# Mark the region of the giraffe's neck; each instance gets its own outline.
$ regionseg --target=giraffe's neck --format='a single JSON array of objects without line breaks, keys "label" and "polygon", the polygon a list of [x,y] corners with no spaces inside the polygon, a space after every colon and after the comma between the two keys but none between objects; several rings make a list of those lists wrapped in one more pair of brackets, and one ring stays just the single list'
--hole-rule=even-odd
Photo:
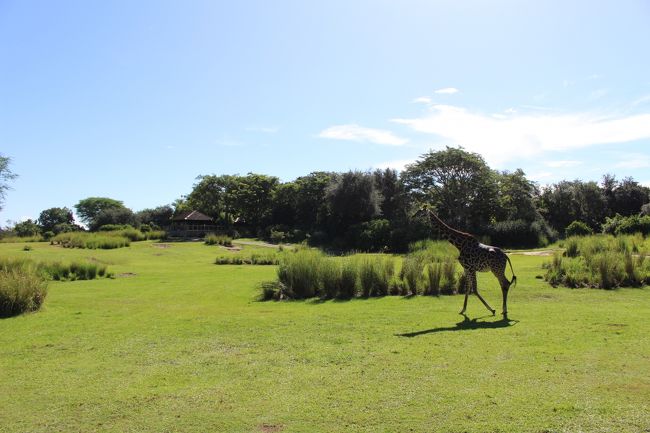
[{"label": "giraffe's neck", "polygon": [[460,250],[466,245],[470,242],[477,242],[475,238],[470,234],[453,229],[444,222],[434,213],[430,211],[431,220],[438,228],[442,236],[458,249]]}]

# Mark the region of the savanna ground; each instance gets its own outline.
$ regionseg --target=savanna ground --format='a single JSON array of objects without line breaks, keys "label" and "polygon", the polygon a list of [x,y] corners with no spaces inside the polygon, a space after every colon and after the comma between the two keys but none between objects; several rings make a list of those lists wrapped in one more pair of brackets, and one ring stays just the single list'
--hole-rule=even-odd
[{"label": "savanna ground", "polygon": [[[31,251],[23,251],[23,244],[0,244],[0,255],[44,260],[87,259],[107,264],[115,279],[50,283],[46,304],[39,312],[0,320],[0,432],[544,432],[650,432],[650,289],[601,290],[552,288],[539,278],[542,263],[549,257],[516,254],[511,256],[519,283],[510,293],[509,322],[492,316],[474,296],[470,299],[467,322],[458,315],[463,297],[391,297],[337,301],[258,302],[258,283],[275,278],[275,266],[216,266],[213,261],[226,250],[197,243],[165,244],[138,242],[117,250],[71,250],[36,242]],[[489,302],[500,311],[500,291],[493,276],[481,273],[478,285]]]}]

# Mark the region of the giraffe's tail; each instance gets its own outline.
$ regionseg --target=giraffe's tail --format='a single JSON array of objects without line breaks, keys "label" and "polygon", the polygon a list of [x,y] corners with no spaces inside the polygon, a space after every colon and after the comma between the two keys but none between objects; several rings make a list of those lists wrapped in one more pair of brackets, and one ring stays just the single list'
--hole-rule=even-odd
[{"label": "giraffe's tail", "polygon": [[506,255],[507,260],[510,266],[512,274],[512,278],[510,282],[510,286],[516,286],[517,278],[515,274],[514,275],[514,270],[511,262],[509,257]]}]

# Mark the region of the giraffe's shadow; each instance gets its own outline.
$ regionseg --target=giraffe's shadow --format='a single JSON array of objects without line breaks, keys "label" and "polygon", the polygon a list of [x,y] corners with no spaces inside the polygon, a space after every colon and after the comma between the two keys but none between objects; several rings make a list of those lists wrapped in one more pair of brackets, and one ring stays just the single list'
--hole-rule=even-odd
[{"label": "giraffe's shadow", "polygon": [[520,322],[519,321],[510,319],[506,316],[499,320],[495,321],[483,321],[482,319],[493,316],[487,316],[471,319],[464,314],[464,319],[453,326],[445,327],[439,327],[430,329],[399,334],[395,334],[395,336],[412,338],[422,335],[441,332],[474,330],[479,329],[494,329],[511,327]]}]

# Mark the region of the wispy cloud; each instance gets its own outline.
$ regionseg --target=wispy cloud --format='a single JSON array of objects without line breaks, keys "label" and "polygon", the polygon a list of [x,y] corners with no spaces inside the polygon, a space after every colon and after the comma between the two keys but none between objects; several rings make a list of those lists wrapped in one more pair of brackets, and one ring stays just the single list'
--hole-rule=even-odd
[{"label": "wispy cloud", "polygon": [[439,94],[455,94],[459,92],[460,91],[456,88],[452,87],[446,87],[448,88],[443,88],[435,90],[434,93]]},{"label": "wispy cloud", "polygon": [[650,113],[627,116],[620,116],[616,114],[602,115],[591,113],[558,114],[551,112],[512,115],[498,118],[456,106],[442,105],[433,105],[425,116],[409,119],[393,119],[394,122],[406,125],[419,132],[437,135],[454,145],[460,145],[471,151],[482,154],[490,163],[498,165],[516,158],[538,156],[547,151],[562,151],[581,148],[608,143],[621,143],[650,138]]},{"label": "wispy cloud", "polygon": [[432,103],[432,99],[430,97],[422,96],[424,97],[419,97],[414,99],[412,102],[415,103],[419,103],[430,104]]},{"label": "wispy cloud", "polygon": [[347,124],[345,125],[338,125],[332,126],[320,132],[318,136],[321,138],[327,138],[332,139],[374,143],[378,144],[398,146],[406,144],[408,140],[395,135],[390,131],[363,127],[356,124]]}]

